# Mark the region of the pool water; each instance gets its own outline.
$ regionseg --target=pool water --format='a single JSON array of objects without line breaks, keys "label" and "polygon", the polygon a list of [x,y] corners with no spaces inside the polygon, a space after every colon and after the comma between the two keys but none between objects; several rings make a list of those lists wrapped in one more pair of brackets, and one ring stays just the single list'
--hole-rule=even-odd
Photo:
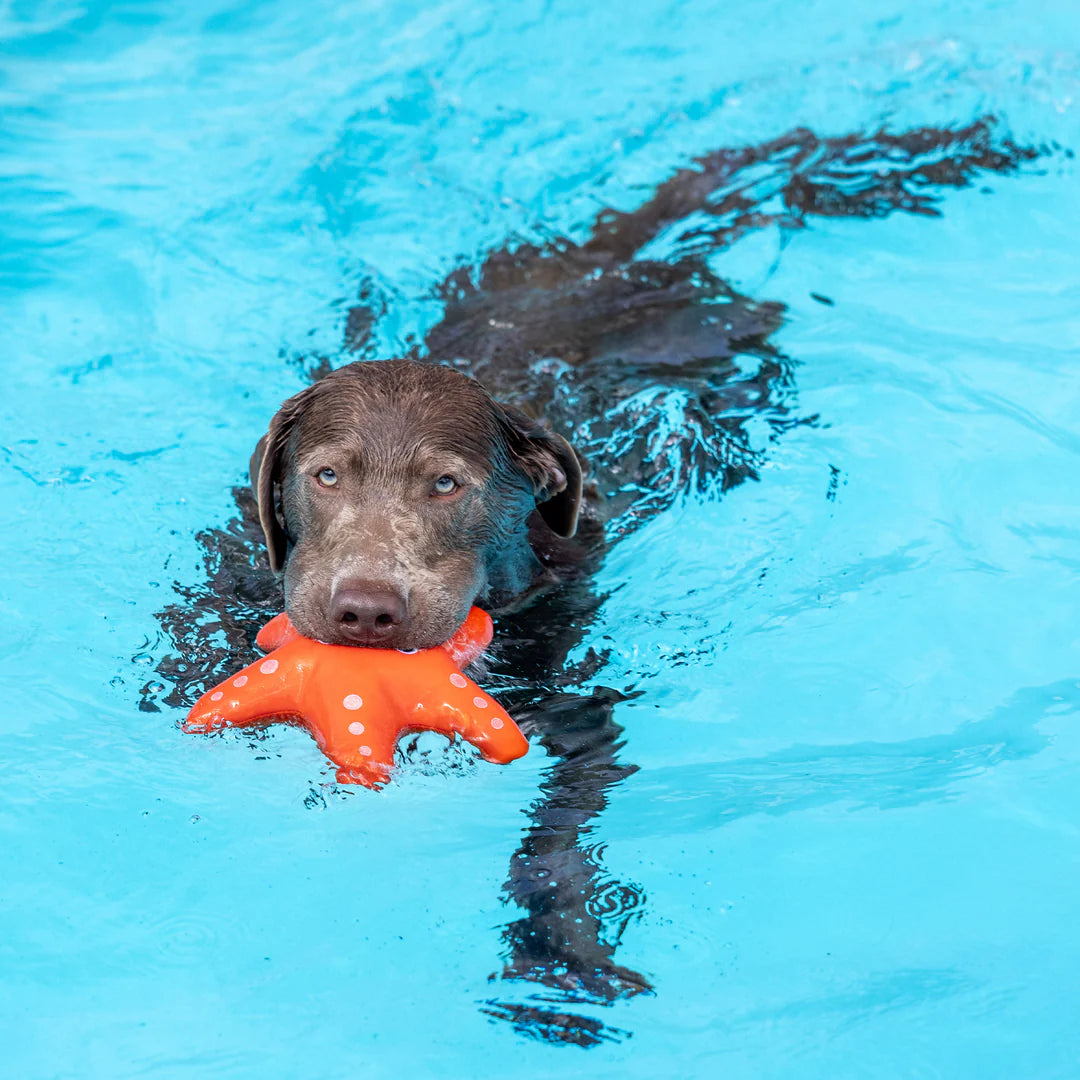
[{"label": "pool water", "polygon": [[[5,572],[0,580],[3,765],[0,789],[0,1074],[17,1078],[535,1077],[1069,1077],[1080,1075],[1080,622],[1080,206],[1072,147],[1080,143],[1080,18],[1074,4],[998,2],[636,3],[84,3],[0,4],[0,316],[4,341],[0,436]],[[710,268],[747,296],[784,305],[772,345],[784,359],[784,416],[750,413],[743,426],[756,477],[728,487],[691,485],[612,545],[594,582],[600,606],[581,628],[560,687],[608,725],[607,758],[584,764],[581,806],[549,739],[510,767],[489,766],[421,739],[382,793],[340,789],[314,742],[295,728],[207,739],[183,734],[163,616],[213,579],[211,537],[236,522],[233,490],[270,415],[320,363],[341,364],[347,312],[360,295],[380,297],[368,356],[401,355],[440,320],[439,281],[498,246],[584,234],[601,206],[632,209],[695,155],[769,140],[802,125],[822,135],[959,127],[982,119],[1039,157],[931,194],[937,213],[765,221],[710,256]],[[604,960],[594,983],[513,970],[513,948],[537,915],[578,920]],[[571,819],[574,842],[562,865],[589,878],[587,903],[523,899],[507,882],[524,837],[533,855]]]}]

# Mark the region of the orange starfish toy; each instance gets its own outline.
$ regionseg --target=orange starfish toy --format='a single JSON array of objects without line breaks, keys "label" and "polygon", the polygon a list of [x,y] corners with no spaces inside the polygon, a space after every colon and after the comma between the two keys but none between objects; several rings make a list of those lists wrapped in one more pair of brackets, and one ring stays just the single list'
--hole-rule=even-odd
[{"label": "orange starfish toy", "polygon": [[489,762],[507,763],[526,754],[528,743],[508,713],[458,670],[477,658],[492,638],[492,620],[475,606],[454,636],[439,647],[408,653],[395,650],[329,645],[301,636],[284,613],[267,622],[256,638],[259,647],[272,652],[201,696],[182,726],[191,733],[251,725],[272,720],[294,721],[306,727],[329,759],[337,765],[337,781],[376,787],[387,781],[398,737],[408,730],[434,730],[449,737],[458,734],[480,750]]}]

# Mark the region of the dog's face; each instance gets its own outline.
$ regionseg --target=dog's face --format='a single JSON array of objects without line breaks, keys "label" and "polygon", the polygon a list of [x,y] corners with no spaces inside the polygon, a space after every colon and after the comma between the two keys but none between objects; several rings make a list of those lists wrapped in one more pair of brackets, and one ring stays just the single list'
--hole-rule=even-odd
[{"label": "dog's face", "polygon": [[498,405],[475,381],[449,368],[405,361],[360,362],[341,369],[284,403],[252,458],[252,476],[273,569],[284,569],[286,610],[299,632],[325,642],[410,649],[431,647],[446,640],[463,621],[472,603],[487,592],[507,597],[526,588],[539,568],[527,538],[526,518],[538,507],[549,527],[564,537],[574,532],[581,489],[580,467],[570,445],[515,411]]}]

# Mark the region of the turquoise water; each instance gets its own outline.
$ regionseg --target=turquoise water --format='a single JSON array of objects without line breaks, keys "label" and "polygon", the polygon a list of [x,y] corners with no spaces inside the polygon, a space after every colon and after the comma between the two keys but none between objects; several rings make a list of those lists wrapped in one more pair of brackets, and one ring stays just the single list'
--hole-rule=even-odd
[{"label": "turquoise water", "polygon": [[[5,4],[0,7],[0,277],[4,386],[0,415],[6,571],[0,580],[3,765],[0,789],[0,1072],[17,1078],[470,1076],[1061,1077],[1078,1076],[1080,596],[1080,267],[1076,161],[1080,76],[1075,5],[999,3],[656,3],[620,4]],[[823,134],[966,124],[988,114],[1015,140],[1047,151],[1017,171],[939,194],[940,217],[826,218],[754,229],[710,263],[744,293],[787,307],[773,342],[792,361],[793,424],[749,420],[759,480],[685,496],[610,549],[597,581],[604,601],[570,660],[605,656],[583,685],[634,689],[613,708],[630,774],[612,785],[581,839],[602,880],[597,910],[619,963],[652,991],[603,1000],[504,977],[504,933],[522,914],[503,890],[510,858],[557,763],[540,745],[514,766],[427,767],[413,759],[383,794],[339,790],[315,745],[298,730],[204,740],[182,734],[162,681],[161,609],[207,578],[198,534],[229,523],[254,439],[318,358],[340,363],[346,310],[364,289],[386,298],[372,354],[401,354],[440,318],[435,283],[496,245],[582,231],[601,205],[631,209],[692,156],[809,127]],[[543,1008],[594,1037],[563,1040],[507,1018],[517,1006]]]}]

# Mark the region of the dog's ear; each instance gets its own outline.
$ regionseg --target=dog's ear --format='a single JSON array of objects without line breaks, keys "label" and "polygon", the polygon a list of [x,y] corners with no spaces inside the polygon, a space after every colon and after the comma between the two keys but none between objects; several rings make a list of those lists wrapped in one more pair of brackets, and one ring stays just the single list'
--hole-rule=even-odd
[{"label": "dog's ear", "polygon": [[513,464],[532,481],[539,513],[548,526],[561,537],[572,537],[576,530],[582,495],[582,467],[578,455],[568,441],[513,407],[499,405],[504,418],[508,447]]},{"label": "dog's ear", "polygon": [[284,568],[288,547],[288,540],[278,506],[278,498],[283,472],[282,466],[285,448],[299,409],[298,395],[283,404],[271,421],[267,433],[260,438],[250,460],[251,487],[258,506],[260,522],[263,530],[271,569],[276,575]]}]

